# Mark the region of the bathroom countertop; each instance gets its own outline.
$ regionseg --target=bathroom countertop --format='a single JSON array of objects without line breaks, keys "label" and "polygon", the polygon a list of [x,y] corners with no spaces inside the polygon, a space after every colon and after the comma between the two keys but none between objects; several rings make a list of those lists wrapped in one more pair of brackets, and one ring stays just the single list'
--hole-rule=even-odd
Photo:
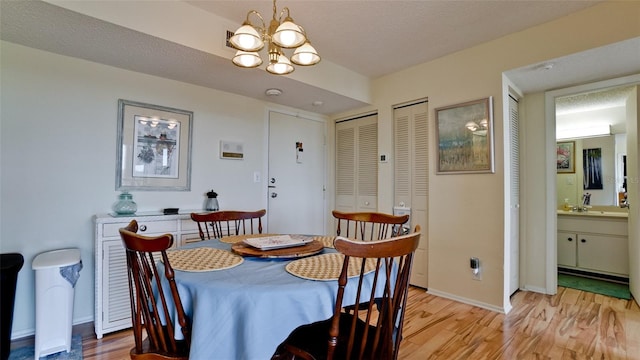
[{"label": "bathroom countertop", "polygon": [[595,210],[591,210],[584,212],[560,210],[556,210],[558,215],[579,216],[605,217],[622,218],[628,218],[628,211],[617,211]]}]

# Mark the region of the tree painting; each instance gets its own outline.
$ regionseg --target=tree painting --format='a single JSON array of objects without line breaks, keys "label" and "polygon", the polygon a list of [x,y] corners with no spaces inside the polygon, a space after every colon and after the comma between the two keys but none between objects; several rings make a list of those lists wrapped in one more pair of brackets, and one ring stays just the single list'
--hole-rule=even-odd
[{"label": "tree painting", "polygon": [[583,149],[583,187],[585,190],[590,189],[603,189],[602,168],[602,159],[601,148],[595,148],[591,149]]}]

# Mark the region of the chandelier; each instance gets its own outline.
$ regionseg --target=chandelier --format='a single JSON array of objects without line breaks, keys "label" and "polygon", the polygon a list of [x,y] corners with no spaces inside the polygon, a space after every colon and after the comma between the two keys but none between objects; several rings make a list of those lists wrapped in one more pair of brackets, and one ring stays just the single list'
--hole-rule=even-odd
[{"label": "chandelier", "polygon": [[[230,44],[238,50],[232,60],[235,65],[245,68],[254,68],[259,66],[264,62],[258,52],[267,45],[269,63],[265,69],[270,73],[280,75],[285,75],[294,71],[294,64],[304,66],[315,65],[320,61],[320,57],[315,49],[310,43],[303,28],[293,22],[288,7],[284,7],[277,18],[276,0],[273,0],[273,16],[268,28],[261,14],[254,10],[249,11],[245,21],[229,40]],[[290,59],[284,54],[283,49],[295,49]],[[261,22],[257,25],[253,24],[250,20],[251,15],[255,15]]]}]

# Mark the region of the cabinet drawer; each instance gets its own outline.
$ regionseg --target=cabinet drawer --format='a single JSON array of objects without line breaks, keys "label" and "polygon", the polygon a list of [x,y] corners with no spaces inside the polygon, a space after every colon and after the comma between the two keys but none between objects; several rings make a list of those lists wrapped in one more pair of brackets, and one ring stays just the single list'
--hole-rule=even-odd
[{"label": "cabinet drawer", "polygon": [[181,234],[181,239],[180,237],[181,243],[181,245],[184,245],[189,243],[202,241],[198,233],[194,233],[196,234]]},{"label": "cabinet drawer", "polygon": [[194,233],[198,233],[198,226],[196,222],[190,219],[183,219],[185,220],[181,220],[181,231],[184,232]]},{"label": "cabinet drawer", "polygon": [[568,215],[566,216],[558,216],[557,227],[558,231],[566,231],[580,233],[591,233],[612,235],[627,236],[628,232],[627,219],[621,219],[603,218],[584,216],[574,216]]},{"label": "cabinet drawer", "polygon": [[[146,221],[138,222],[139,229],[138,233],[142,235],[155,234],[173,233],[177,232],[177,221],[173,220],[169,221]],[[109,223],[103,225],[103,237],[119,237],[119,229],[129,224],[127,223]]]}]

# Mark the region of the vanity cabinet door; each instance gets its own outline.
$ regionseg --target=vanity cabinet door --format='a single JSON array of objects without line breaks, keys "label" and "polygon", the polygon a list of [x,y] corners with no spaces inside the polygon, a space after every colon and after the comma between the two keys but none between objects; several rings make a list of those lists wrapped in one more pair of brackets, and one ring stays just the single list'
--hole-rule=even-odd
[{"label": "vanity cabinet door", "polygon": [[610,273],[625,275],[629,275],[628,241],[626,237],[606,236],[578,234],[578,266],[581,268]]},{"label": "vanity cabinet door", "polygon": [[558,266],[562,266],[577,267],[577,234],[575,233],[559,231],[557,238],[557,260]]}]

